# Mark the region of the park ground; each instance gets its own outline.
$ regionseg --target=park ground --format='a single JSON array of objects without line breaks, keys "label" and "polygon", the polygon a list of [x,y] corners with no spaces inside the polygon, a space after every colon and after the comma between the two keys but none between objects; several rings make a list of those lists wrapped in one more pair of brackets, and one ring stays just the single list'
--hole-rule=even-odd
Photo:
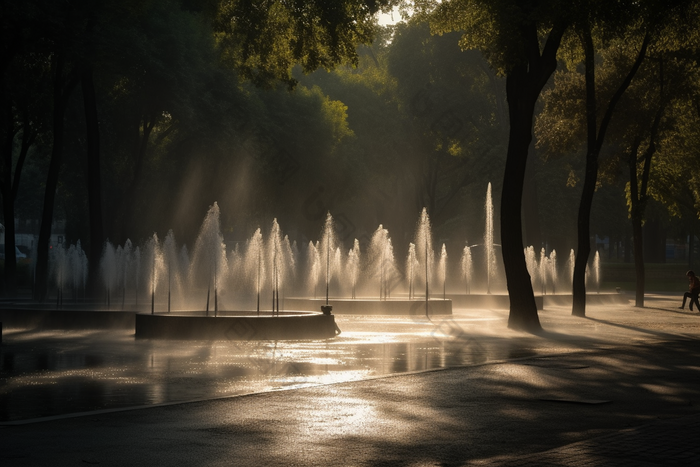
[{"label": "park ground", "polygon": [[[545,332],[536,336],[506,329],[506,310],[456,310],[455,316],[443,319],[384,322],[386,337],[419,344],[406,349],[435,348],[459,348],[460,363],[444,368],[406,364],[402,371],[328,384],[314,383],[238,396],[103,410],[7,423],[0,427],[0,462],[4,465],[356,465],[642,465],[698,465],[700,458],[697,436],[700,431],[700,313],[679,309],[679,295],[648,294],[645,309],[627,305],[589,306],[586,318],[571,317],[568,307],[549,307],[539,313]],[[378,327],[371,319],[337,318],[345,339],[367,339]]]}]

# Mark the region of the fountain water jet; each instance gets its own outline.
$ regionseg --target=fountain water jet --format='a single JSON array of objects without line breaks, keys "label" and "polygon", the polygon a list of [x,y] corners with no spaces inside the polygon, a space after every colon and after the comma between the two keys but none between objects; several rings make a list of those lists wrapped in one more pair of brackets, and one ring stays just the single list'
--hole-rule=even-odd
[{"label": "fountain water jet", "polygon": [[535,254],[534,248],[533,246],[529,246],[525,248],[524,253],[527,270],[534,288],[534,281],[537,276],[538,266]]},{"label": "fountain water jet", "polygon": [[443,300],[447,299],[446,298],[446,279],[447,257],[446,246],[443,242],[440,258],[438,265],[438,280],[442,282],[443,288]]},{"label": "fountain water jet", "polygon": [[251,239],[249,240],[245,258],[246,271],[254,271],[254,279],[256,298],[256,306],[257,314],[260,315],[260,299],[265,273],[265,265],[263,261],[263,241],[261,231],[259,227],[254,233]]},{"label": "fountain water jet", "polygon": [[550,254],[550,265],[552,284],[552,293],[555,294],[556,292],[556,286],[558,278],[557,267],[557,260],[556,251],[553,249]]},{"label": "fountain water jet", "polygon": [[422,263],[421,272],[424,270],[425,286],[425,304],[426,316],[429,316],[429,285],[431,278],[432,271],[431,267],[434,260],[434,253],[432,247],[432,235],[430,222],[426,208],[423,208],[417,225],[415,237],[416,253],[416,258],[419,264]]},{"label": "fountain water jet", "polygon": [[57,248],[55,252],[55,261],[57,293],[57,301],[56,305],[58,309],[62,306],[63,294],[63,288],[65,287],[66,277],[66,270],[68,267],[68,261],[66,257],[66,252],[64,248]]},{"label": "fountain water jet", "polygon": [[393,271],[395,267],[395,263],[392,243],[387,230],[380,224],[378,228],[372,236],[368,252],[369,260],[368,268],[371,276],[378,279],[379,289],[379,300],[385,300],[389,297],[388,276],[388,270]]},{"label": "fountain water jet", "polygon": [[190,278],[207,277],[207,295],[206,314],[209,314],[209,301],[212,285],[214,290],[214,315],[217,316],[218,312],[218,291],[220,278],[223,272],[228,270],[224,244],[220,226],[220,210],[216,202],[209,208],[195,243],[190,274]]},{"label": "fountain water jet", "polygon": [[329,288],[332,275],[331,266],[331,251],[335,251],[336,245],[335,231],[331,214],[328,211],[323,229],[320,245],[321,246],[320,250],[325,256],[325,280],[326,292],[325,296],[326,304],[325,303],[326,308],[322,308],[324,312],[330,313],[331,309],[329,308]]},{"label": "fountain water jet", "polygon": [[460,262],[462,275],[465,281],[466,291],[466,295],[470,294],[470,279],[472,275],[473,271],[473,266],[472,261],[471,250],[469,246],[464,246],[462,257]]},{"label": "fountain water jet", "polygon": [[492,277],[495,273],[496,268],[496,264],[494,242],[494,227],[493,218],[494,214],[491,183],[488,183],[485,205],[485,223],[484,244],[486,252],[486,265],[487,287],[487,294],[491,294],[491,281]]},{"label": "fountain water jet", "polygon": [[414,243],[409,243],[409,247],[406,264],[409,294],[408,295],[409,300],[413,300],[415,297],[415,284],[416,274],[419,264],[416,255],[416,249]]},{"label": "fountain water jet", "polygon": [[595,280],[597,293],[600,293],[600,256],[598,251],[596,251],[593,261],[593,271],[595,275]]},{"label": "fountain water jet", "polygon": [[539,274],[540,278],[542,294],[544,295],[546,294],[547,276],[549,268],[548,266],[549,260],[546,255],[546,251],[543,247],[540,252]]},{"label": "fountain water jet", "polygon": [[317,289],[320,278],[321,268],[321,260],[319,250],[320,243],[318,241],[315,245],[311,240],[308,245],[307,252],[308,283],[312,294],[315,299],[317,296]]},{"label": "fountain water jet", "polygon": [[573,282],[575,263],[575,254],[573,249],[570,250],[570,251],[568,263],[569,269],[569,283],[571,286],[571,290],[573,293]]},{"label": "fountain water jet", "polygon": [[348,253],[347,270],[347,274],[350,278],[351,282],[351,298],[356,300],[356,289],[359,272],[360,260],[360,247],[359,242],[356,238],[353,243],[353,247]]},{"label": "fountain water jet", "polygon": [[100,264],[103,280],[107,293],[106,295],[107,307],[109,310],[110,304],[110,296],[115,287],[117,279],[116,258],[116,252],[114,246],[107,240],[103,249],[103,253]]},{"label": "fountain water jet", "polygon": [[149,279],[149,289],[151,293],[151,314],[155,314],[155,295],[165,267],[162,249],[157,234],[154,233],[150,239],[146,242],[145,249],[148,267],[147,276]]},{"label": "fountain water jet", "polygon": [[173,279],[178,286],[180,283],[180,273],[179,269],[177,248],[173,231],[169,230],[164,241],[162,249],[162,259],[164,264],[164,268],[167,272],[167,289],[168,293],[167,304],[167,310],[169,314],[171,311],[171,306],[173,283]]},{"label": "fountain water jet", "polygon": [[286,262],[284,257],[285,253],[285,249],[283,246],[283,242],[280,229],[276,219],[273,220],[267,246],[267,259],[270,266],[270,282],[272,290],[272,315],[276,313],[279,317],[279,292],[284,276]]}]

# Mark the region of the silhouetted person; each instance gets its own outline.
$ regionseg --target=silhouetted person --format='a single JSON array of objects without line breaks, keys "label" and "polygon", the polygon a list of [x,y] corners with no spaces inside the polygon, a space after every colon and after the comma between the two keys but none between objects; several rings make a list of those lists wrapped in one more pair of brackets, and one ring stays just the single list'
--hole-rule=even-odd
[{"label": "silhouetted person", "polygon": [[700,313],[700,304],[698,301],[698,297],[700,293],[700,280],[691,269],[685,274],[688,278],[689,282],[689,292],[684,293],[683,301],[680,309],[684,308],[686,301],[686,299],[690,298],[689,308],[692,312],[694,303]]}]

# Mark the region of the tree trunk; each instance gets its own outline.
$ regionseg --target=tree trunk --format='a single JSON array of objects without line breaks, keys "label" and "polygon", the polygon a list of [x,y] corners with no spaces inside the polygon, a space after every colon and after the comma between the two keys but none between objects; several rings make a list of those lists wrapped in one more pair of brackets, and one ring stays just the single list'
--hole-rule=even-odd
[{"label": "tree trunk", "polygon": [[126,188],[121,203],[120,208],[122,223],[121,222],[120,236],[122,241],[126,240],[132,232],[133,223],[135,208],[134,204],[136,199],[136,194],[141,181],[142,170],[146,157],[150,135],[155,125],[156,119],[144,114],[139,130],[138,143],[134,153],[134,157],[133,178]]},{"label": "tree trunk", "polygon": [[522,208],[523,215],[524,229],[523,233],[525,241],[525,245],[534,247],[536,252],[539,254],[539,249],[546,246],[543,244],[539,217],[538,190],[535,175],[534,161],[530,157],[525,170],[525,174],[523,190],[523,210]]},{"label": "tree trunk", "polygon": [[[656,141],[661,120],[667,104],[664,93],[663,59],[659,61],[660,79],[659,94],[659,105],[650,129],[649,143],[643,155],[643,166],[641,176],[641,181],[638,191],[636,174],[637,168],[637,154],[638,142],[635,146],[629,160],[630,174],[630,194],[632,205],[632,216],[635,244],[635,262],[636,282],[635,307],[644,307],[645,283],[645,270],[643,249],[642,224],[649,197],[648,192],[648,186],[650,175],[652,158],[656,151]],[[663,257],[665,260],[665,247]]]},{"label": "tree trunk", "polygon": [[541,331],[541,325],[539,319],[530,276],[527,270],[522,239],[522,220],[521,205],[528,150],[532,137],[532,124],[534,109],[534,103],[537,97],[528,92],[527,66],[518,66],[508,75],[506,86],[509,106],[510,130],[501,201],[501,232],[502,252],[510,301],[510,310],[508,327],[531,332]]},{"label": "tree trunk", "polygon": [[598,168],[598,141],[596,115],[597,104],[595,90],[595,58],[590,28],[587,24],[583,31],[582,38],[585,54],[586,115],[587,125],[587,148],[585,174],[577,221],[577,252],[575,260],[572,289],[572,315],[577,316],[585,316],[586,300],[586,294],[585,279],[587,264],[591,249],[590,242],[590,216],[597,178]]},{"label": "tree trunk", "polygon": [[643,229],[642,228],[644,208],[644,199],[640,197],[637,172],[637,164],[638,150],[640,143],[640,137],[638,137],[633,144],[628,157],[628,164],[630,179],[630,215],[632,223],[633,233],[633,239],[634,261],[636,278],[635,297],[635,307],[644,307],[645,270],[644,263]]},{"label": "tree trunk", "polygon": [[587,167],[579,210],[577,228],[577,252],[575,260],[573,283],[573,298],[572,315],[577,316],[585,316],[586,302],[586,289],[585,282],[587,265],[591,250],[590,239],[590,216],[597,175],[598,166],[597,157],[595,162],[587,163]]},{"label": "tree trunk", "polygon": [[5,289],[6,296],[13,297],[16,295],[16,273],[17,269],[16,264],[17,259],[16,256],[15,226],[14,217],[15,217],[14,202],[11,196],[3,196],[3,209],[5,220],[5,259],[4,263]]},{"label": "tree trunk", "polygon": [[49,257],[49,248],[54,210],[54,204],[59,175],[62,163],[62,155],[64,136],[64,116],[69,95],[77,83],[77,79],[73,78],[66,81],[64,74],[64,58],[58,53],[54,65],[53,88],[53,108],[52,121],[53,141],[51,157],[47,177],[39,235],[37,243],[37,259],[36,263],[34,297],[40,301],[44,301],[48,295]]},{"label": "tree trunk", "polygon": [[590,241],[590,215],[597,179],[598,159],[608,127],[612,118],[615,107],[630,84],[645,57],[650,37],[649,32],[645,35],[640,50],[632,67],[610,100],[602,119],[599,130],[597,124],[597,106],[595,90],[595,53],[591,34],[590,25],[585,25],[581,35],[585,56],[586,108],[587,132],[587,150],[585,176],[578,216],[577,231],[577,250],[572,288],[572,315],[579,316],[585,316],[586,301],[586,289],[585,282],[587,265],[591,250]]},{"label": "tree trunk", "polygon": [[[6,292],[8,296],[16,296],[16,243],[15,236],[16,232],[14,223],[15,213],[15,203],[22,171],[28,152],[36,137],[36,132],[32,129],[29,115],[25,108],[22,126],[15,125],[11,102],[7,101],[6,106],[7,111],[4,115],[7,119],[3,126],[8,130],[3,151],[3,162],[2,179],[0,179],[0,189],[3,199],[3,214],[5,221],[5,263],[4,267]],[[14,138],[21,128],[22,134],[22,141],[16,164],[13,171],[13,146]]]},{"label": "tree trunk", "polygon": [[645,267],[643,249],[643,240],[642,217],[638,207],[639,201],[632,201],[633,207],[632,221],[633,227],[634,261],[636,278],[635,297],[635,307],[644,307],[645,291]]},{"label": "tree trunk", "polygon": [[0,181],[0,190],[2,195],[2,199],[5,234],[5,255],[4,268],[5,294],[9,297],[14,297],[16,290],[16,268],[14,210],[14,200],[12,194],[12,160],[13,144],[14,138],[17,132],[15,128],[11,101],[7,100],[3,103],[2,113],[3,117],[2,128],[6,130],[5,140],[3,141],[2,154],[2,178]]},{"label": "tree trunk", "polygon": [[98,282],[98,275],[94,273],[99,271],[99,266],[104,238],[103,216],[101,198],[100,144],[100,138],[97,107],[92,68],[88,67],[82,74],[82,82],[83,100],[85,112],[87,144],[87,180],[90,230],[90,240],[88,256],[88,267],[92,274],[88,274],[87,290],[93,295],[97,292]]},{"label": "tree trunk", "polygon": [[506,91],[509,114],[509,138],[501,201],[501,242],[510,306],[508,326],[513,329],[535,332],[542,331],[531,282],[525,260],[522,235],[522,195],[529,147],[532,140],[533,118],[535,104],[544,86],[557,68],[556,53],[567,24],[555,24],[550,31],[541,53],[536,23],[527,23],[522,25],[519,32],[523,45],[524,54],[523,61],[509,70],[506,79]]}]

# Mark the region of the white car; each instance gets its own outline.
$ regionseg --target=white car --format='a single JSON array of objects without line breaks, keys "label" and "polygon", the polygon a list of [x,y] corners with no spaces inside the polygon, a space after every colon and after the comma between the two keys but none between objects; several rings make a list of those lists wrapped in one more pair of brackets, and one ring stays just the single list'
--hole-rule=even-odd
[{"label": "white car", "polygon": [[[16,259],[23,259],[27,258],[27,255],[21,252],[16,245],[15,249]],[[0,244],[0,259],[4,259],[5,257],[5,248],[4,244]]]}]

